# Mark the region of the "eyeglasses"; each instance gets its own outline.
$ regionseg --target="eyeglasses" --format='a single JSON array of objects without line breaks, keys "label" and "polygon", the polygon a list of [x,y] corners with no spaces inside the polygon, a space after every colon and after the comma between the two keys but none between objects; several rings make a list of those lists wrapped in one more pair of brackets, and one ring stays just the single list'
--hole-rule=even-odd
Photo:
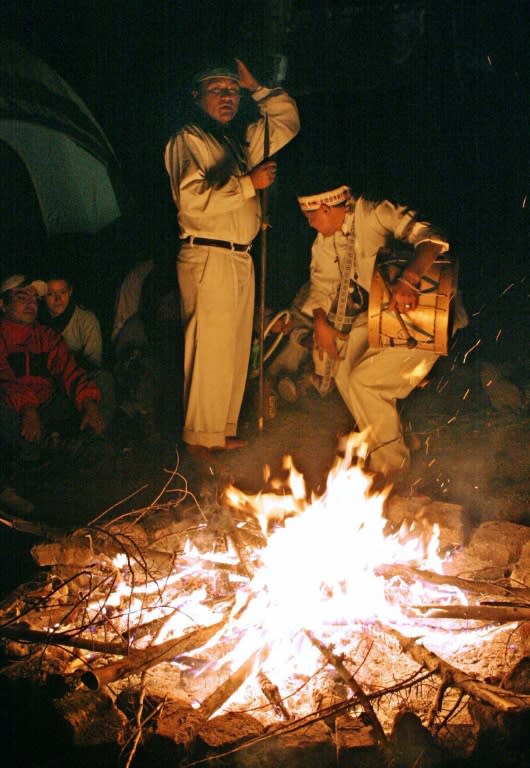
[{"label": "eyeglasses", "polygon": [[222,96],[240,97],[240,91],[238,87],[224,87],[214,86],[216,87],[208,88],[206,92],[209,95],[213,95],[217,97]]}]

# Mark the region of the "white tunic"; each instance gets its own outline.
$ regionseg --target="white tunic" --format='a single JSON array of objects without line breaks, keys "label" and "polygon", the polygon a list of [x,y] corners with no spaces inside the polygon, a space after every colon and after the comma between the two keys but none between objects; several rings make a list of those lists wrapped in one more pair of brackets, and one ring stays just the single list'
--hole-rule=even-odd
[{"label": "white tunic", "polygon": [[[236,436],[239,414],[247,379],[254,309],[254,270],[251,254],[208,245],[184,244],[180,249],[177,265],[181,310],[185,333],[184,366],[184,416],[183,439],[187,444],[224,448],[226,438]],[[249,175],[250,170],[264,159],[265,118],[267,114],[271,156],[291,140],[300,128],[295,102],[283,91],[258,88],[253,95],[263,116],[247,128],[246,171],[238,166],[230,150],[197,126],[188,126],[171,139],[166,147],[165,160],[178,217],[181,237],[196,236],[246,245],[252,242],[260,228],[260,202]],[[211,183],[212,170],[226,165],[232,168],[223,184]]]},{"label": "white tunic", "polygon": [[[368,314],[365,310],[356,319],[341,352],[342,358],[335,377],[336,387],[353,416],[359,431],[367,430],[367,441],[370,454],[370,469],[390,473],[408,469],[410,459],[409,451],[404,440],[396,400],[407,396],[425,377],[439,357],[431,351],[401,347],[368,348]],[[314,309],[320,308],[329,311],[341,280],[341,269],[348,251],[353,231],[355,239],[355,254],[352,272],[356,271],[359,283],[369,292],[371,287],[372,275],[378,250],[389,245],[390,240],[400,240],[416,245],[424,241],[439,243],[444,253],[450,247],[443,235],[427,222],[417,219],[414,211],[386,200],[376,204],[361,197],[354,204],[355,221],[352,229],[352,214],[347,214],[342,230],[330,236],[317,235],[312,250],[310,291],[303,308],[310,315]]]}]

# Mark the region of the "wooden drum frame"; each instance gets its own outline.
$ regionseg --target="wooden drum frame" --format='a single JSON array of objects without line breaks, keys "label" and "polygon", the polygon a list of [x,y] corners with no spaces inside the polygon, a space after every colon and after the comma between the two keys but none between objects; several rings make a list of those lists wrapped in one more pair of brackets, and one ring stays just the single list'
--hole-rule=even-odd
[{"label": "wooden drum frame", "polygon": [[444,254],[440,258],[436,259],[426,273],[422,275],[419,287],[418,306],[414,311],[399,313],[395,310],[389,311],[390,292],[388,286],[394,275],[399,274],[407,263],[406,259],[377,260],[374,269],[369,299],[368,316],[368,341],[370,347],[405,346],[431,351],[439,355],[447,355],[449,340],[452,334],[454,303],[457,287],[458,263],[448,254]]}]

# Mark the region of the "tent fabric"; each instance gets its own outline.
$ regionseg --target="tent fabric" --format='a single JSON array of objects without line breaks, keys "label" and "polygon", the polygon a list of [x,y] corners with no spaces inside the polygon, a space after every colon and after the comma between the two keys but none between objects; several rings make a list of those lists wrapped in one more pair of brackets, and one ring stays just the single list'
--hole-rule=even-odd
[{"label": "tent fabric", "polygon": [[26,168],[34,188],[47,235],[57,235],[67,233],[95,234],[111,224],[121,216],[123,196],[120,171],[116,157],[102,129],[84,102],[62,78],[45,63],[15,42],[0,41],[0,140],[6,143],[18,156]]}]

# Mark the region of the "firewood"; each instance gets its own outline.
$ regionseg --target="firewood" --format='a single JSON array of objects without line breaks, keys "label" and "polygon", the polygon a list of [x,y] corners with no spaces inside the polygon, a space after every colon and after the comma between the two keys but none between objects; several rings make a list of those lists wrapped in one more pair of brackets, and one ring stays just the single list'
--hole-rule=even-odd
[{"label": "firewood", "polygon": [[11,515],[2,510],[0,516],[0,525],[4,525],[18,532],[26,533],[52,541],[57,540],[64,536],[65,532],[64,530],[54,528],[36,520],[28,520]]},{"label": "firewood", "polygon": [[268,653],[267,649],[261,649],[251,654],[229,677],[203,701],[200,707],[196,710],[201,716],[204,721],[208,720],[243,684],[251,674],[254,669],[258,658],[263,662]]},{"label": "firewood", "polygon": [[262,692],[272,706],[273,710],[278,717],[284,720],[291,720],[292,717],[285,705],[277,686],[273,684],[271,680],[262,671],[258,673],[257,678]]},{"label": "firewood", "polygon": [[246,549],[245,544],[238,529],[234,523],[229,510],[223,507],[220,518],[222,525],[225,529],[227,534],[232,542],[241,564],[243,571],[248,578],[252,578],[254,574],[254,570],[246,553]]},{"label": "firewood", "polygon": [[530,600],[530,588],[504,586],[498,583],[482,580],[463,579],[420,569],[405,565],[394,565],[382,565],[375,569],[374,573],[387,579],[398,576],[408,583],[414,583],[418,581],[443,586],[452,586],[464,591],[482,595],[500,595],[509,596],[518,601]]},{"label": "firewood", "polygon": [[501,623],[505,623],[526,621],[530,619],[530,607],[523,606],[505,605],[431,605],[411,606],[411,608],[419,613],[424,615],[428,618],[436,618],[461,619]]},{"label": "firewood", "polygon": [[516,694],[510,693],[497,686],[483,682],[448,663],[412,638],[407,638],[391,627],[385,626],[383,631],[398,640],[404,652],[408,653],[419,665],[439,674],[443,679],[447,680],[449,686],[459,688],[472,697],[491,705],[504,712],[524,710],[530,708],[530,695]]},{"label": "firewood", "polygon": [[189,751],[204,726],[214,713],[220,709],[223,705],[244,683],[251,674],[260,660],[263,661],[268,653],[268,649],[260,649],[254,652],[205,699],[198,709],[190,710],[178,719],[178,728],[173,737],[175,741],[181,744]]},{"label": "firewood", "polygon": [[324,657],[337,671],[346,684],[354,691],[371,724],[374,737],[379,746],[386,746],[387,738],[374,710],[369,698],[365,693],[354,677],[348,670],[341,659],[338,657],[326,646],[309,630],[305,630],[305,634],[313,644],[317,647]]},{"label": "firewood", "polygon": [[0,626],[0,637],[5,637],[15,641],[47,645],[55,645],[79,648],[94,652],[117,655],[123,655],[127,654],[129,647],[126,643],[110,642],[99,641],[91,637],[86,637],[59,632],[49,632],[30,629],[26,626],[15,625],[4,626]]},{"label": "firewood", "polygon": [[85,672],[80,679],[90,690],[97,690],[102,686],[131,675],[139,673],[166,660],[174,658],[189,651],[200,647],[210,640],[225,625],[225,620],[213,625],[194,630],[179,638],[174,638],[158,645],[154,645],[142,650],[133,651],[125,658],[106,666]]}]

